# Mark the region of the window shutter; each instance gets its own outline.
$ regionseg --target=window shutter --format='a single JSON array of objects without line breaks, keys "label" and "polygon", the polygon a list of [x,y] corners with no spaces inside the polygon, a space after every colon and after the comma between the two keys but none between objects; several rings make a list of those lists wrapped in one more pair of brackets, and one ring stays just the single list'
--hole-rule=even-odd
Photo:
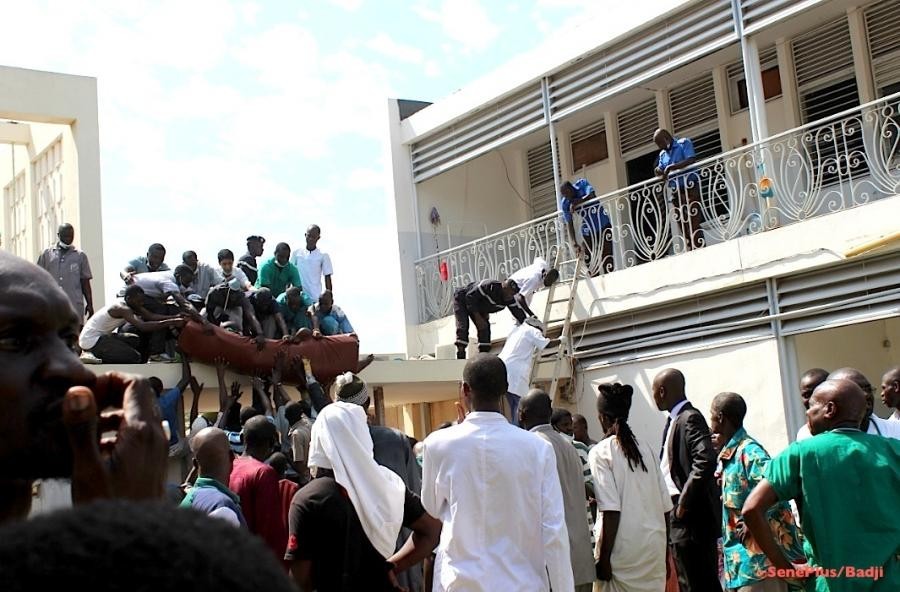
[{"label": "window shutter", "polygon": [[529,194],[532,210],[532,216],[536,218],[552,213],[557,209],[551,146],[550,141],[527,150],[527,161],[529,181]]},{"label": "window shutter", "polygon": [[885,0],[869,7],[865,12],[865,17],[868,39],[872,60],[873,74],[876,86],[879,91],[892,84],[900,82],[900,3],[895,0]]},{"label": "window shutter", "polygon": [[620,149],[623,155],[652,143],[652,137],[658,126],[658,119],[655,97],[618,113],[617,120],[619,129]]},{"label": "window shutter", "polygon": [[670,91],[669,97],[672,114],[674,133],[677,135],[711,122],[717,122],[717,109],[715,91],[712,72],[675,88]]}]

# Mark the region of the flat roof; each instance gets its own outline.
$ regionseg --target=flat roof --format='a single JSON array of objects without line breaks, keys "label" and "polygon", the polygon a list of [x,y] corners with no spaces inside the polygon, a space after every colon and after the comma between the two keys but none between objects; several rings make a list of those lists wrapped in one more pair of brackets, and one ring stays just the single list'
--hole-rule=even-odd
[{"label": "flat roof", "polygon": [[417,112],[401,122],[401,136],[403,143],[410,143],[459,119],[495,100],[510,94],[583,58],[589,54],[608,46],[629,34],[655,24],[694,0],[632,0],[615,21],[604,20],[597,16],[585,20],[569,30],[556,33],[561,38],[565,33],[565,43],[550,38],[534,48],[520,55],[448,96]]}]

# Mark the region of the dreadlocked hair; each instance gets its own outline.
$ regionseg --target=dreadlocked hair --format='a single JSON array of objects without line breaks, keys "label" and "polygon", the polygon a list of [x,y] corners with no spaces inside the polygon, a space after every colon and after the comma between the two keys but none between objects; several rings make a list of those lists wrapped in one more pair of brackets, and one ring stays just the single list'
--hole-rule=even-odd
[{"label": "dreadlocked hair", "polygon": [[599,413],[612,419],[612,423],[605,436],[615,436],[625,455],[630,468],[633,472],[638,464],[647,473],[647,468],[645,464],[634,435],[627,421],[632,401],[633,389],[630,385],[624,385],[620,383],[605,383],[599,385],[599,394],[597,404]]}]

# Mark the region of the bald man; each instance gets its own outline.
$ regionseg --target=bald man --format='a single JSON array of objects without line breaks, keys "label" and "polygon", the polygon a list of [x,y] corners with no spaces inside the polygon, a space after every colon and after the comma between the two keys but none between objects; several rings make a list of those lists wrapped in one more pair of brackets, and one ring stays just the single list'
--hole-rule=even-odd
[{"label": "bald man", "polygon": [[[829,380],[849,380],[858,386],[863,392],[865,396],[866,408],[860,427],[863,432],[896,439],[900,439],[900,423],[890,422],[879,417],[874,414],[874,389],[869,380],[857,368],[845,367],[836,370],[827,376]],[[812,437],[810,426],[806,425],[800,428],[797,437],[798,441]]]},{"label": "bald man", "polygon": [[887,421],[890,422],[900,422],[900,365],[887,371],[882,377],[881,394],[881,398],[884,405],[893,410]]},{"label": "bald man", "polygon": [[670,368],[659,373],[653,380],[653,398],[659,410],[667,413],[660,459],[660,467],[675,508],[671,521],[670,538],[673,554],[677,567],[680,592],[706,592],[721,591],[718,575],[717,539],[721,536],[721,506],[718,487],[715,479],[716,457],[709,428],[702,414],[687,401],[685,391],[685,377],[679,370]]},{"label": "bald man", "polygon": [[213,517],[222,519],[238,527],[246,527],[238,496],[225,485],[229,482],[234,458],[227,436],[223,430],[213,427],[206,427],[196,434],[191,441],[191,447],[194,457],[193,463],[198,475],[194,486],[181,503],[181,507],[189,507]]},{"label": "bald man", "polygon": [[[53,277],[37,266],[0,250],[0,435],[0,522],[27,517],[32,499],[32,484],[38,478],[71,478],[73,502],[80,503],[103,497],[125,497],[135,499],[161,498],[163,494],[166,456],[164,435],[154,393],[147,380],[116,373],[94,376],[79,360],[73,349],[78,337],[80,318]],[[108,408],[124,409],[113,453],[118,462],[113,464],[104,461],[98,450],[99,439],[95,437],[100,411]],[[140,473],[127,469],[141,463]]]},{"label": "bald man", "polygon": [[805,566],[792,565],[773,538],[765,512],[777,502],[796,499],[801,509],[808,565],[824,568],[825,572],[817,576],[816,590],[877,591],[900,590],[900,562],[897,558],[900,538],[900,514],[896,510],[896,492],[900,490],[900,441],[864,433],[859,427],[868,409],[866,393],[854,382],[844,379],[829,379],[816,388],[811,398],[807,417],[811,433],[816,437],[793,443],[768,464],[764,478],[751,493],[743,507],[742,515],[753,538],[784,579],[806,576]]},{"label": "bald man", "polygon": [[550,397],[545,391],[538,389],[531,389],[519,404],[518,415],[519,425],[550,443],[555,454],[557,472],[562,490],[565,519],[568,533],[570,553],[575,585],[575,592],[591,592],[596,574],[589,530],[584,511],[584,485],[581,459],[569,440],[550,425],[552,409]]}]

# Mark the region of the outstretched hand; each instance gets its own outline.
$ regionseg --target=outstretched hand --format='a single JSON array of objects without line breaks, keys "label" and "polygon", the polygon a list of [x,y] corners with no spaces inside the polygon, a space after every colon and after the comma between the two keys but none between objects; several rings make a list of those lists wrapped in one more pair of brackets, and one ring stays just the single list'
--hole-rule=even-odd
[{"label": "outstretched hand", "polygon": [[234,403],[238,401],[242,395],[241,386],[240,382],[234,381],[232,383],[229,395],[227,396],[228,402],[228,407],[231,407]]},{"label": "outstretched hand", "polygon": [[[155,393],[148,380],[135,376],[118,373],[100,375],[92,388],[78,386],[68,389],[63,402],[63,420],[68,434],[73,456],[72,485],[72,499],[77,505],[98,499],[117,497],[135,500],[158,499],[163,497],[168,448],[157,406]],[[104,437],[109,431],[115,434]],[[98,412],[110,408],[114,410]]]}]

